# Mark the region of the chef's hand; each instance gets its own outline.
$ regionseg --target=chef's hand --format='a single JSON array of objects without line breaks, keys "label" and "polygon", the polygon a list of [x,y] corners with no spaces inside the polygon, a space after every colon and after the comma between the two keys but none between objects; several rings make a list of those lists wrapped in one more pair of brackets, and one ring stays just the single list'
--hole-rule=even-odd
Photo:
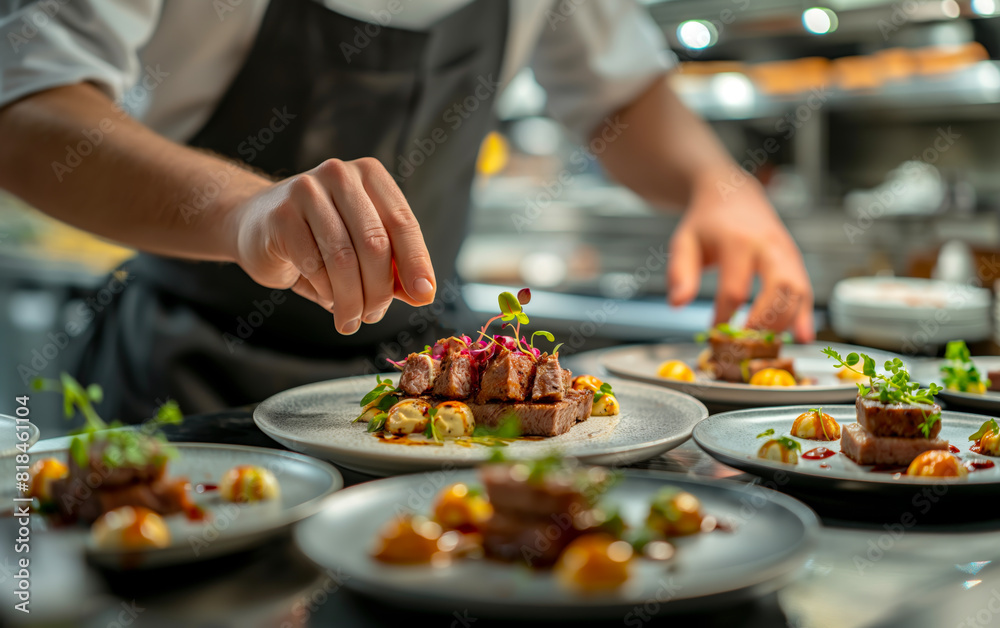
[{"label": "chef's hand", "polygon": [[381,164],[371,157],[352,161],[328,160],[315,168],[266,187],[232,210],[231,219],[236,261],[256,282],[271,288],[289,289],[333,312],[337,330],[343,334],[354,334],[362,323],[376,323],[382,318],[394,297],[415,306],[431,303],[437,290],[431,260],[418,223],[397,184]]},{"label": "chef's hand", "polygon": [[703,267],[718,265],[719,279],[715,302],[715,324],[728,321],[739,307],[748,299],[754,274],[761,277],[761,289],[751,308],[747,323],[747,327],[780,331],[791,327],[798,342],[813,341],[813,295],[810,281],[799,250],[757,183],[748,181],[726,194],[714,189],[694,197],[672,238],[668,275],[670,303],[676,307],[690,302],[697,294]]}]

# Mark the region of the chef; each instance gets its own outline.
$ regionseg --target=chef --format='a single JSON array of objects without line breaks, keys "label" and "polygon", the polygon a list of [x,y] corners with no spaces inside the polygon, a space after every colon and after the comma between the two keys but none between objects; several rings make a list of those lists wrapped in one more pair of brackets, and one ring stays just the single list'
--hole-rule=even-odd
[{"label": "chef", "polygon": [[140,250],[117,274],[128,282],[79,339],[78,378],[105,385],[104,413],[130,421],[149,416],[158,402],[172,396],[189,414],[245,404],[298,384],[364,372],[380,344],[418,351],[444,328],[468,324],[454,283],[455,261],[465,231],[477,150],[494,122],[493,101],[515,74],[529,63],[548,96],[548,110],[582,144],[600,143],[599,160],[609,175],[658,206],[688,208],[670,240],[668,274],[670,304],[681,306],[696,296],[703,267],[720,266],[715,320],[726,321],[747,298],[755,274],[762,286],[750,313],[750,326],[793,330],[801,341],[812,337],[812,294],[800,254],[757,182],[740,172],[708,127],[679,102],[667,83],[663,35],[641,7],[631,0],[167,0],[8,0],[0,5],[0,186],[61,221]]}]

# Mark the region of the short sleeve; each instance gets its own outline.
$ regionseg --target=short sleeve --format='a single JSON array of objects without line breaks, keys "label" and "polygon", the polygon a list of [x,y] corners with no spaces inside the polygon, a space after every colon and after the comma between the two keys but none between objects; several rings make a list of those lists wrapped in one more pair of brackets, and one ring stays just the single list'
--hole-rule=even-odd
[{"label": "short sleeve", "polygon": [[94,83],[114,100],[120,101],[126,92],[137,80],[141,70],[138,53],[155,29],[161,6],[161,0],[43,0],[31,2],[12,0],[0,0],[0,100],[0,107],[38,91],[86,81]]},{"label": "short sleeve", "polygon": [[656,79],[671,67],[663,34],[645,9],[631,0],[592,0],[584,3],[555,3],[547,13],[534,55],[533,64],[536,79],[547,91],[549,113],[568,128],[578,141],[585,142],[603,118],[632,101]]}]

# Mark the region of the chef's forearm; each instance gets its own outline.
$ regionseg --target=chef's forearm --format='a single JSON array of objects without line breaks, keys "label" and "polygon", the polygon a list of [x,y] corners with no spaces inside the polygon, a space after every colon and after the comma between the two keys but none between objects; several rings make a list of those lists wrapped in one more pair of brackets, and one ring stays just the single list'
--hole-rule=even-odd
[{"label": "chef's forearm", "polygon": [[233,261],[235,233],[227,223],[228,210],[269,184],[266,179],[213,156],[171,142],[126,115],[98,89],[86,83],[41,92],[0,109],[0,186],[46,213],[72,225],[129,246],[156,253],[187,258],[226,261]]},{"label": "chef's forearm", "polygon": [[719,181],[729,180],[736,165],[710,127],[682,103],[664,78],[653,84],[635,100],[610,117],[608,122],[595,129],[594,139],[602,138],[604,150],[598,155],[607,172],[616,180],[658,206],[668,208],[685,208],[696,194],[719,194]]}]

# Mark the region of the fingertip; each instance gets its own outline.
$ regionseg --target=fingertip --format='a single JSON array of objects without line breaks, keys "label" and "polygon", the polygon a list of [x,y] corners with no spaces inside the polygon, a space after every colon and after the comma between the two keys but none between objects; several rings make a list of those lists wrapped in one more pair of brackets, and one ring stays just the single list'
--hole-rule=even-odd
[{"label": "fingertip", "polygon": [[436,291],[434,284],[429,278],[421,276],[412,281],[407,293],[410,297],[416,301],[423,303],[430,303],[434,298]]}]

